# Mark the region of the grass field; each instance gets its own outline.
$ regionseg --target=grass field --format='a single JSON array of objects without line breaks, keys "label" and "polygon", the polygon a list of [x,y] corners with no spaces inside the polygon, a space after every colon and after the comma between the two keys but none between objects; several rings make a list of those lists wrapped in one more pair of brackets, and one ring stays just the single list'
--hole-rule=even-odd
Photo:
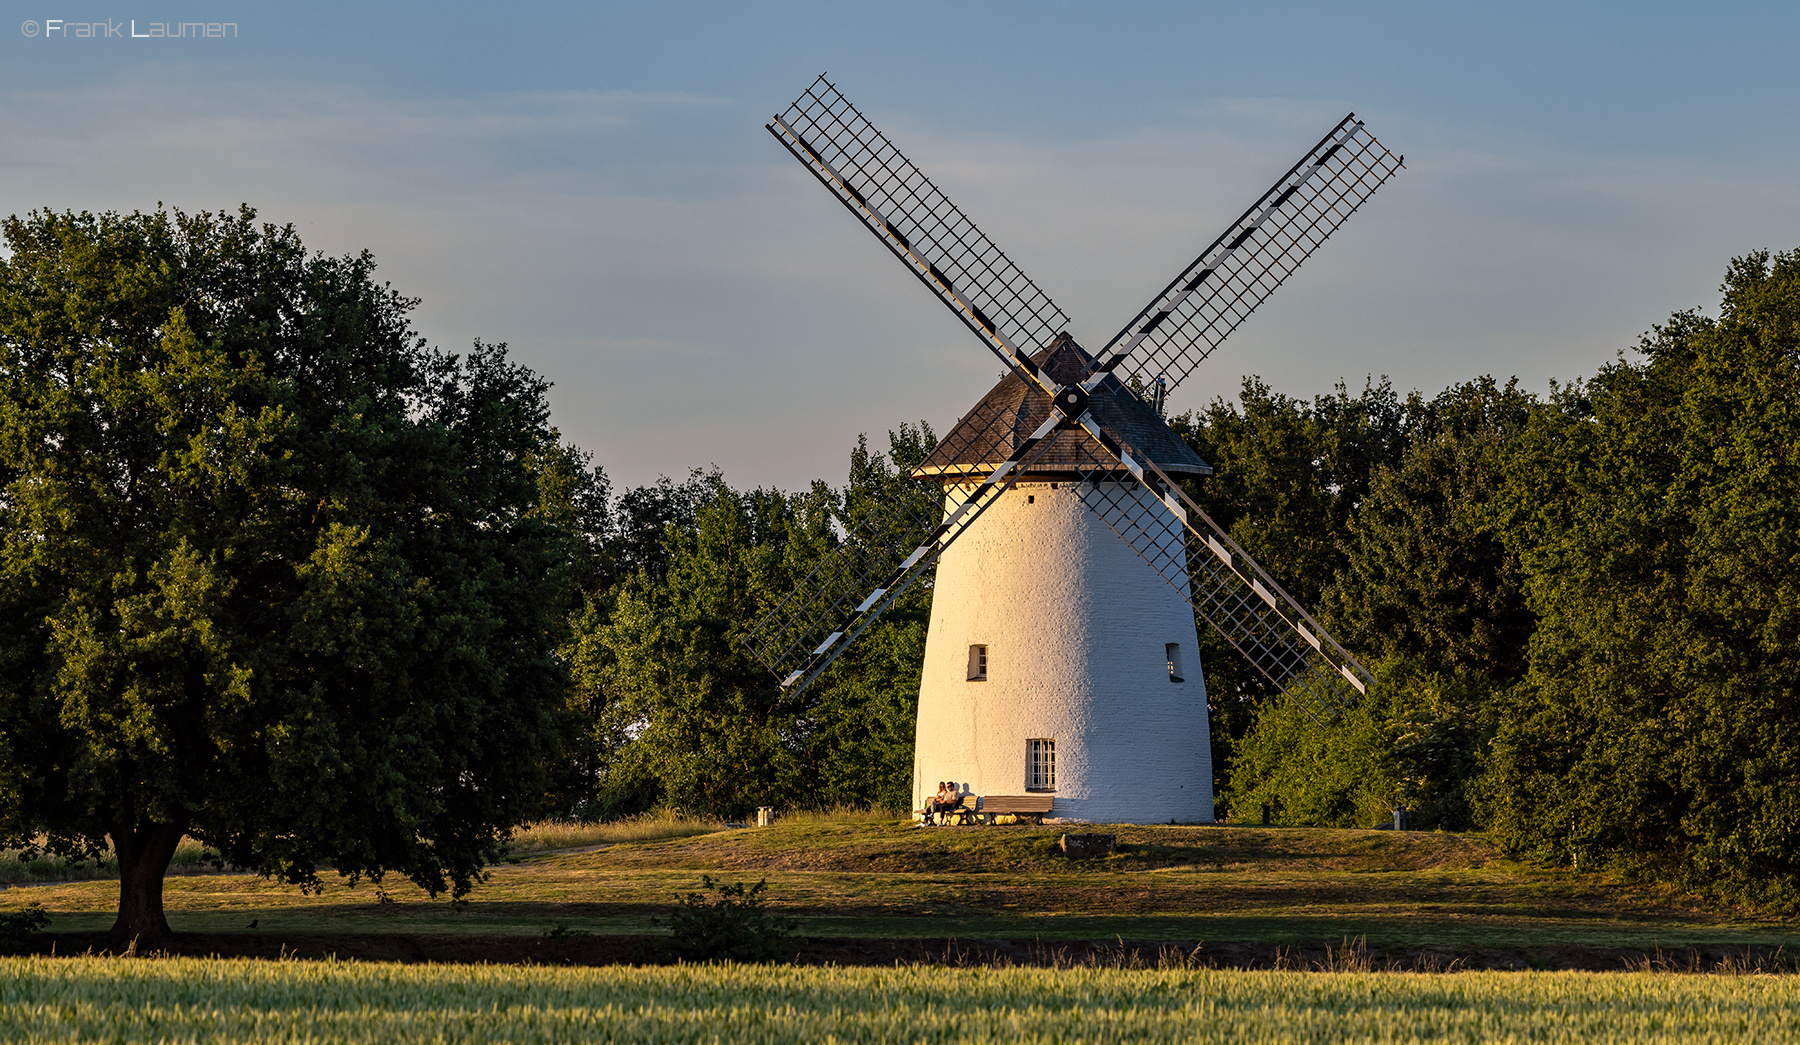
[{"label": "grass field", "polygon": [[731,966],[556,968],[504,966],[432,966],[288,961],[46,959],[0,959],[0,1039],[10,1042],[171,1041],[204,1043],[367,1042],[875,1042],[1190,1042],[1395,1043],[1416,1042],[1669,1043],[1776,1042],[1800,1038],[1800,978],[1766,976],[1697,976],[1645,973],[1460,973],[1437,975],[1190,970],[868,969]]},{"label": "grass field", "polygon": [[[817,939],[938,938],[1067,941],[1124,940],[1310,947],[1361,937],[1377,953],[1454,955],[1483,951],[1515,955],[1519,967],[1561,967],[1541,958],[1559,948],[1668,949],[1721,946],[1800,951],[1800,927],[1789,919],[1713,906],[1684,895],[1589,874],[1529,868],[1507,860],[1481,837],[1427,833],[1218,826],[1116,827],[1120,851],[1104,859],[1071,863],[1057,851],[1058,828],[1014,827],[922,830],[875,816],[800,817],[763,829],[719,830],[689,822],[643,823],[608,836],[597,830],[544,828],[462,906],[429,899],[400,882],[387,885],[394,902],[381,903],[373,888],[333,886],[316,896],[243,874],[172,875],[164,889],[170,922],[178,933],[250,934],[273,941],[393,934],[478,938],[542,938],[553,931],[621,936],[663,933],[656,923],[706,873],[732,881],[768,878],[773,908],[800,922],[799,934]],[[37,901],[53,913],[53,932],[98,932],[111,923],[116,884],[79,880],[0,891],[0,910]]]},{"label": "grass field", "polygon": [[[528,825],[516,831],[509,846],[514,854],[527,855],[593,847],[601,845],[685,837],[720,830],[719,823],[666,812],[605,823],[587,824],[547,821]],[[117,860],[109,853],[97,860],[75,861],[43,853],[21,860],[21,851],[0,849],[0,885],[100,880],[112,880],[117,878]],[[171,874],[198,874],[218,870],[216,856],[195,839],[183,838],[171,861]]]}]

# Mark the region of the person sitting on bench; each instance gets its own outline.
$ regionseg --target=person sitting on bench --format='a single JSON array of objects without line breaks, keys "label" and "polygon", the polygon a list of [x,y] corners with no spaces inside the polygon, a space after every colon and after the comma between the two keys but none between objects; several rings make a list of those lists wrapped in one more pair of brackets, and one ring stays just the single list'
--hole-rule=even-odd
[{"label": "person sitting on bench", "polygon": [[959,791],[952,782],[940,782],[936,795],[927,802],[925,824],[942,824],[938,816],[961,805],[961,797]]}]

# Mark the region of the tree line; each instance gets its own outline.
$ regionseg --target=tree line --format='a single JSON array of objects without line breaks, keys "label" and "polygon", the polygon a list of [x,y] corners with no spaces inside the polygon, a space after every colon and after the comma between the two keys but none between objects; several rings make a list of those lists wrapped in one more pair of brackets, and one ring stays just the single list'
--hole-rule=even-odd
[{"label": "tree line", "polygon": [[[0,295],[0,846],[89,858],[110,848],[121,860],[120,938],[166,939],[159,882],[177,840],[195,836],[231,864],[316,889],[322,870],[463,895],[501,852],[509,827],[535,817],[613,818],[660,806],[738,818],[757,805],[906,807],[930,586],[919,584],[800,700],[785,696],[738,638],[884,503],[922,494],[908,475],[935,443],[923,422],[847,448],[847,478],[797,491],[734,488],[714,469],[615,493],[603,468],[551,425],[544,381],[488,343],[456,355],[425,345],[407,318],[418,303],[377,282],[370,256],[324,257],[245,207],[235,214],[52,214],[6,220]],[[1557,865],[1619,868],[1760,903],[1797,897],[1794,631],[1800,623],[1800,529],[1794,481],[1800,254],[1751,253],[1730,265],[1717,318],[1680,311],[1596,374],[1539,396],[1487,377],[1403,398],[1384,380],[1303,401],[1258,382],[1170,423],[1217,472],[1189,493],[1377,674],[1361,703],[1320,729],[1201,627],[1221,818],[1367,827],[1406,806],[1416,826],[1487,830],[1516,854]]]},{"label": "tree line", "polygon": [[[1487,829],[1513,853],[1557,866],[1613,869],[1707,891],[1733,901],[1792,906],[1800,896],[1797,787],[1800,782],[1800,500],[1794,460],[1800,446],[1800,252],[1753,252],[1730,263],[1716,319],[1688,309],[1653,327],[1630,354],[1540,398],[1484,379],[1451,388],[1427,403],[1411,397],[1395,422],[1356,423],[1378,463],[1341,518],[1315,508],[1307,531],[1336,537],[1317,551],[1323,616],[1349,647],[1376,661],[1379,686],[1333,729],[1315,730],[1282,701],[1256,701],[1235,744],[1223,792],[1234,813],[1270,804],[1292,823],[1367,824],[1389,804],[1413,807],[1420,825]],[[1312,417],[1314,487],[1341,501],[1356,479],[1337,470],[1343,399],[1291,412]],[[1278,525],[1252,551],[1297,564],[1309,548]],[[1386,407],[1350,413],[1385,420]]]}]

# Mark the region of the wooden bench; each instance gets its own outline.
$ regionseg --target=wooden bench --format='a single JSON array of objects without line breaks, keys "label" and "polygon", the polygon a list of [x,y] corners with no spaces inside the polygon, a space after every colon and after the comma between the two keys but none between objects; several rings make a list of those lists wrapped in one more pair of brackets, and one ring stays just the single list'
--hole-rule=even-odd
[{"label": "wooden bench", "polygon": [[978,814],[978,797],[972,794],[963,796],[960,804],[956,807],[940,814],[941,822],[947,824],[954,822],[957,826],[966,826],[976,821]]},{"label": "wooden bench", "polygon": [[1037,824],[1041,824],[1045,815],[1051,812],[1054,798],[1049,795],[997,796],[990,795],[981,797],[978,808],[986,823],[993,824],[1000,815],[1012,815],[1022,820],[1028,819]]}]

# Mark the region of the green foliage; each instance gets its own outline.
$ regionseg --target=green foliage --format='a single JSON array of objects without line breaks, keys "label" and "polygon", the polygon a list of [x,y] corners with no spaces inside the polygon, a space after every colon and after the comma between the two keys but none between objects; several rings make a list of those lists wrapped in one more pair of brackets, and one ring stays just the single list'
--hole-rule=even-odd
[{"label": "green foliage", "polygon": [[797,773],[792,750],[782,742],[783,711],[774,678],[736,641],[743,626],[772,595],[798,580],[785,566],[779,535],[789,521],[787,498],[770,490],[741,496],[720,483],[699,510],[693,530],[669,529],[669,572],[660,584],[641,573],[625,585],[599,639],[610,657],[609,702],[605,712],[616,735],[625,737],[608,772],[655,784],[657,798],[681,808],[740,816],[760,804],[768,804]]},{"label": "green foliage", "polygon": [[792,949],[787,940],[796,926],[792,920],[774,917],[766,908],[766,879],[748,887],[740,882],[729,886],[703,874],[701,891],[681,895],[681,907],[669,919],[671,935],[669,949],[673,957],[688,961],[764,962],[772,960]]},{"label": "green foliage", "polygon": [[25,953],[30,947],[29,936],[46,928],[50,921],[50,915],[39,903],[33,902],[20,909],[0,913],[0,955]]},{"label": "green foliage", "polygon": [[[884,564],[892,547],[917,545],[918,533],[874,533],[859,526],[874,508],[898,498],[929,496],[921,484],[905,478],[935,443],[928,426],[890,432],[890,453],[874,454],[861,442],[852,455],[850,481],[841,494],[820,483],[802,494],[765,490],[739,493],[714,475],[689,524],[665,526],[662,573],[641,569],[611,592],[591,598],[576,622],[568,650],[583,704],[592,763],[589,794],[575,813],[615,817],[663,804],[699,813],[741,818],[760,805],[813,808],[847,805],[905,809],[910,800],[913,727],[930,592],[923,585],[910,592],[798,701],[785,699],[767,668],[750,656],[740,641],[744,629],[787,596],[847,532],[869,542],[873,558]],[[937,509],[931,500],[918,505],[928,515]]]},{"label": "green foliage", "polygon": [[[869,631],[819,680],[805,731],[804,756],[807,778],[794,805],[815,808],[853,807],[905,811],[911,807],[914,729],[931,598],[929,576],[909,589]],[[936,445],[931,427],[923,422],[890,431],[888,454],[871,453],[862,439],[852,454],[850,474],[841,499],[841,525],[880,554],[870,557],[879,577],[899,565],[902,557],[920,544],[926,534],[904,519],[939,517],[943,493],[937,483],[909,478]],[[877,507],[893,508],[902,500],[911,502],[907,512],[891,511],[888,531],[875,531],[860,524]]]},{"label": "green foliage", "polygon": [[1203,508],[1304,604],[1317,605],[1322,590],[1343,564],[1342,544],[1350,521],[1381,468],[1399,463],[1408,442],[1406,409],[1385,379],[1352,398],[1341,384],[1333,396],[1318,396],[1311,404],[1274,392],[1257,379],[1247,377],[1236,404],[1217,399],[1202,413],[1176,417],[1169,423],[1215,470],[1215,476],[1199,481],[1193,495]]},{"label": "green foliage", "polygon": [[[1327,584],[1346,566],[1346,546],[1350,523],[1381,469],[1399,463],[1408,440],[1408,412],[1385,379],[1352,398],[1341,384],[1334,395],[1317,397],[1310,403],[1276,393],[1258,379],[1246,378],[1237,403],[1217,400],[1203,412],[1172,417],[1169,425],[1215,469],[1215,476],[1188,485],[1198,504],[1303,605],[1319,607]],[[1223,804],[1232,791],[1226,784],[1237,741],[1250,730],[1258,708],[1274,696],[1263,677],[1203,621],[1199,630],[1214,747],[1215,789]]]},{"label": "green foliage", "polygon": [[[788,803],[794,806],[826,809],[844,807],[904,812],[911,804],[915,724],[929,610],[903,605],[891,610],[821,679],[803,749],[809,775]],[[930,592],[918,592],[904,602],[916,604]]]},{"label": "green foliage", "polygon": [[1755,254],[1735,260],[1727,273],[1720,319],[1679,312],[1642,341],[1643,363],[1617,362],[1585,385],[1563,389],[1518,438],[1496,506],[1497,525],[1525,570],[1530,607],[1539,617],[1527,680],[1506,712],[1495,744],[1494,827],[1514,849],[1547,861],[1622,865],[1664,875],[1738,899],[1800,905],[1800,787],[1800,460],[1800,254]]},{"label": "green foliage", "polygon": [[625,580],[641,572],[659,580],[666,574],[669,562],[666,534],[670,527],[685,530],[693,528],[699,506],[710,498],[723,479],[717,468],[710,472],[693,468],[685,480],[677,484],[664,475],[656,483],[632,489],[622,494],[611,517],[608,538],[611,572],[599,588]]},{"label": "green foliage", "polygon": [[1400,782],[1384,761],[1388,743],[1387,717],[1392,713],[1396,688],[1385,671],[1372,693],[1326,726],[1314,720],[1299,703],[1278,696],[1257,706],[1250,730],[1238,741],[1221,801],[1238,823],[1258,820],[1265,805],[1272,813],[1272,822],[1300,826],[1368,827],[1381,823],[1400,799]]},{"label": "green foliage", "polygon": [[1536,401],[1510,382],[1502,388],[1486,377],[1447,389],[1428,404],[1413,398],[1408,409],[1412,439],[1398,465],[1378,468],[1348,527],[1343,545],[1345,564],[1320,607],[1342,642],[1368,656],[1397,656],[1415,659],[1440,671],[1473,672],[1501,679],[1516,679],[1524,673],[1526,646],[1535,624],[1526,606],[1520,565],[1488,523],[1487,509],[1501,480],[1505,448],[1525,423]]},{"label": "green foliage", "polygon": [[1402,658],[1389,658],[1375,665],[1376,683],[1368,695],[1327,725],[1316,722],[1293,700],[1269,700],[1258,709],[1254,725],[1240,743],[1230,773],[1227,799],[1237,821],[1253,822],[1267,804],[1278,823],[1302,826],[1369,827],[1389,822],[1394,807],[1408,808],[1413,828],[1461,830],[1474,826],[1471,792],[1479,787],[1484,769],[1483,755],[1492,730],[1488,720],[1493,688],[1483,676],[1431,673]]},{"label": "green foliage", "polygon": [[1468,830],[1477,826],[1487,781],[1487,763],[1499,701],[1505,693],[1486,676],[1476,672],[1417,672],[1405,678],[1403,695],[1387,719],[1383,767],[1397,782],[1398,804],[1409,811],[1409,821],[1414,829]]},{"label": "green foliage", "polygon": [[555,654],[580,536],[573,523],[596,476],[549,428],[543,381],[486,344],[459,358],[425,348],[405,319],[414,302],[373,281],[372,258],[308,256],[291,227],[258,226],[248,207],[237,214],[35,214],[3,223],[9,254],[0,265],[0,783],[0,844],[19,846],[94,857],[110,836],[123,872],[121,927],[162,932],[158,879],[182,833],[197,835],[232,864],[314,887],[326,862],[350,878],[400,872],[428,890],[467,893],[507,827],[534,812],[559,741],[567,673]]}]

